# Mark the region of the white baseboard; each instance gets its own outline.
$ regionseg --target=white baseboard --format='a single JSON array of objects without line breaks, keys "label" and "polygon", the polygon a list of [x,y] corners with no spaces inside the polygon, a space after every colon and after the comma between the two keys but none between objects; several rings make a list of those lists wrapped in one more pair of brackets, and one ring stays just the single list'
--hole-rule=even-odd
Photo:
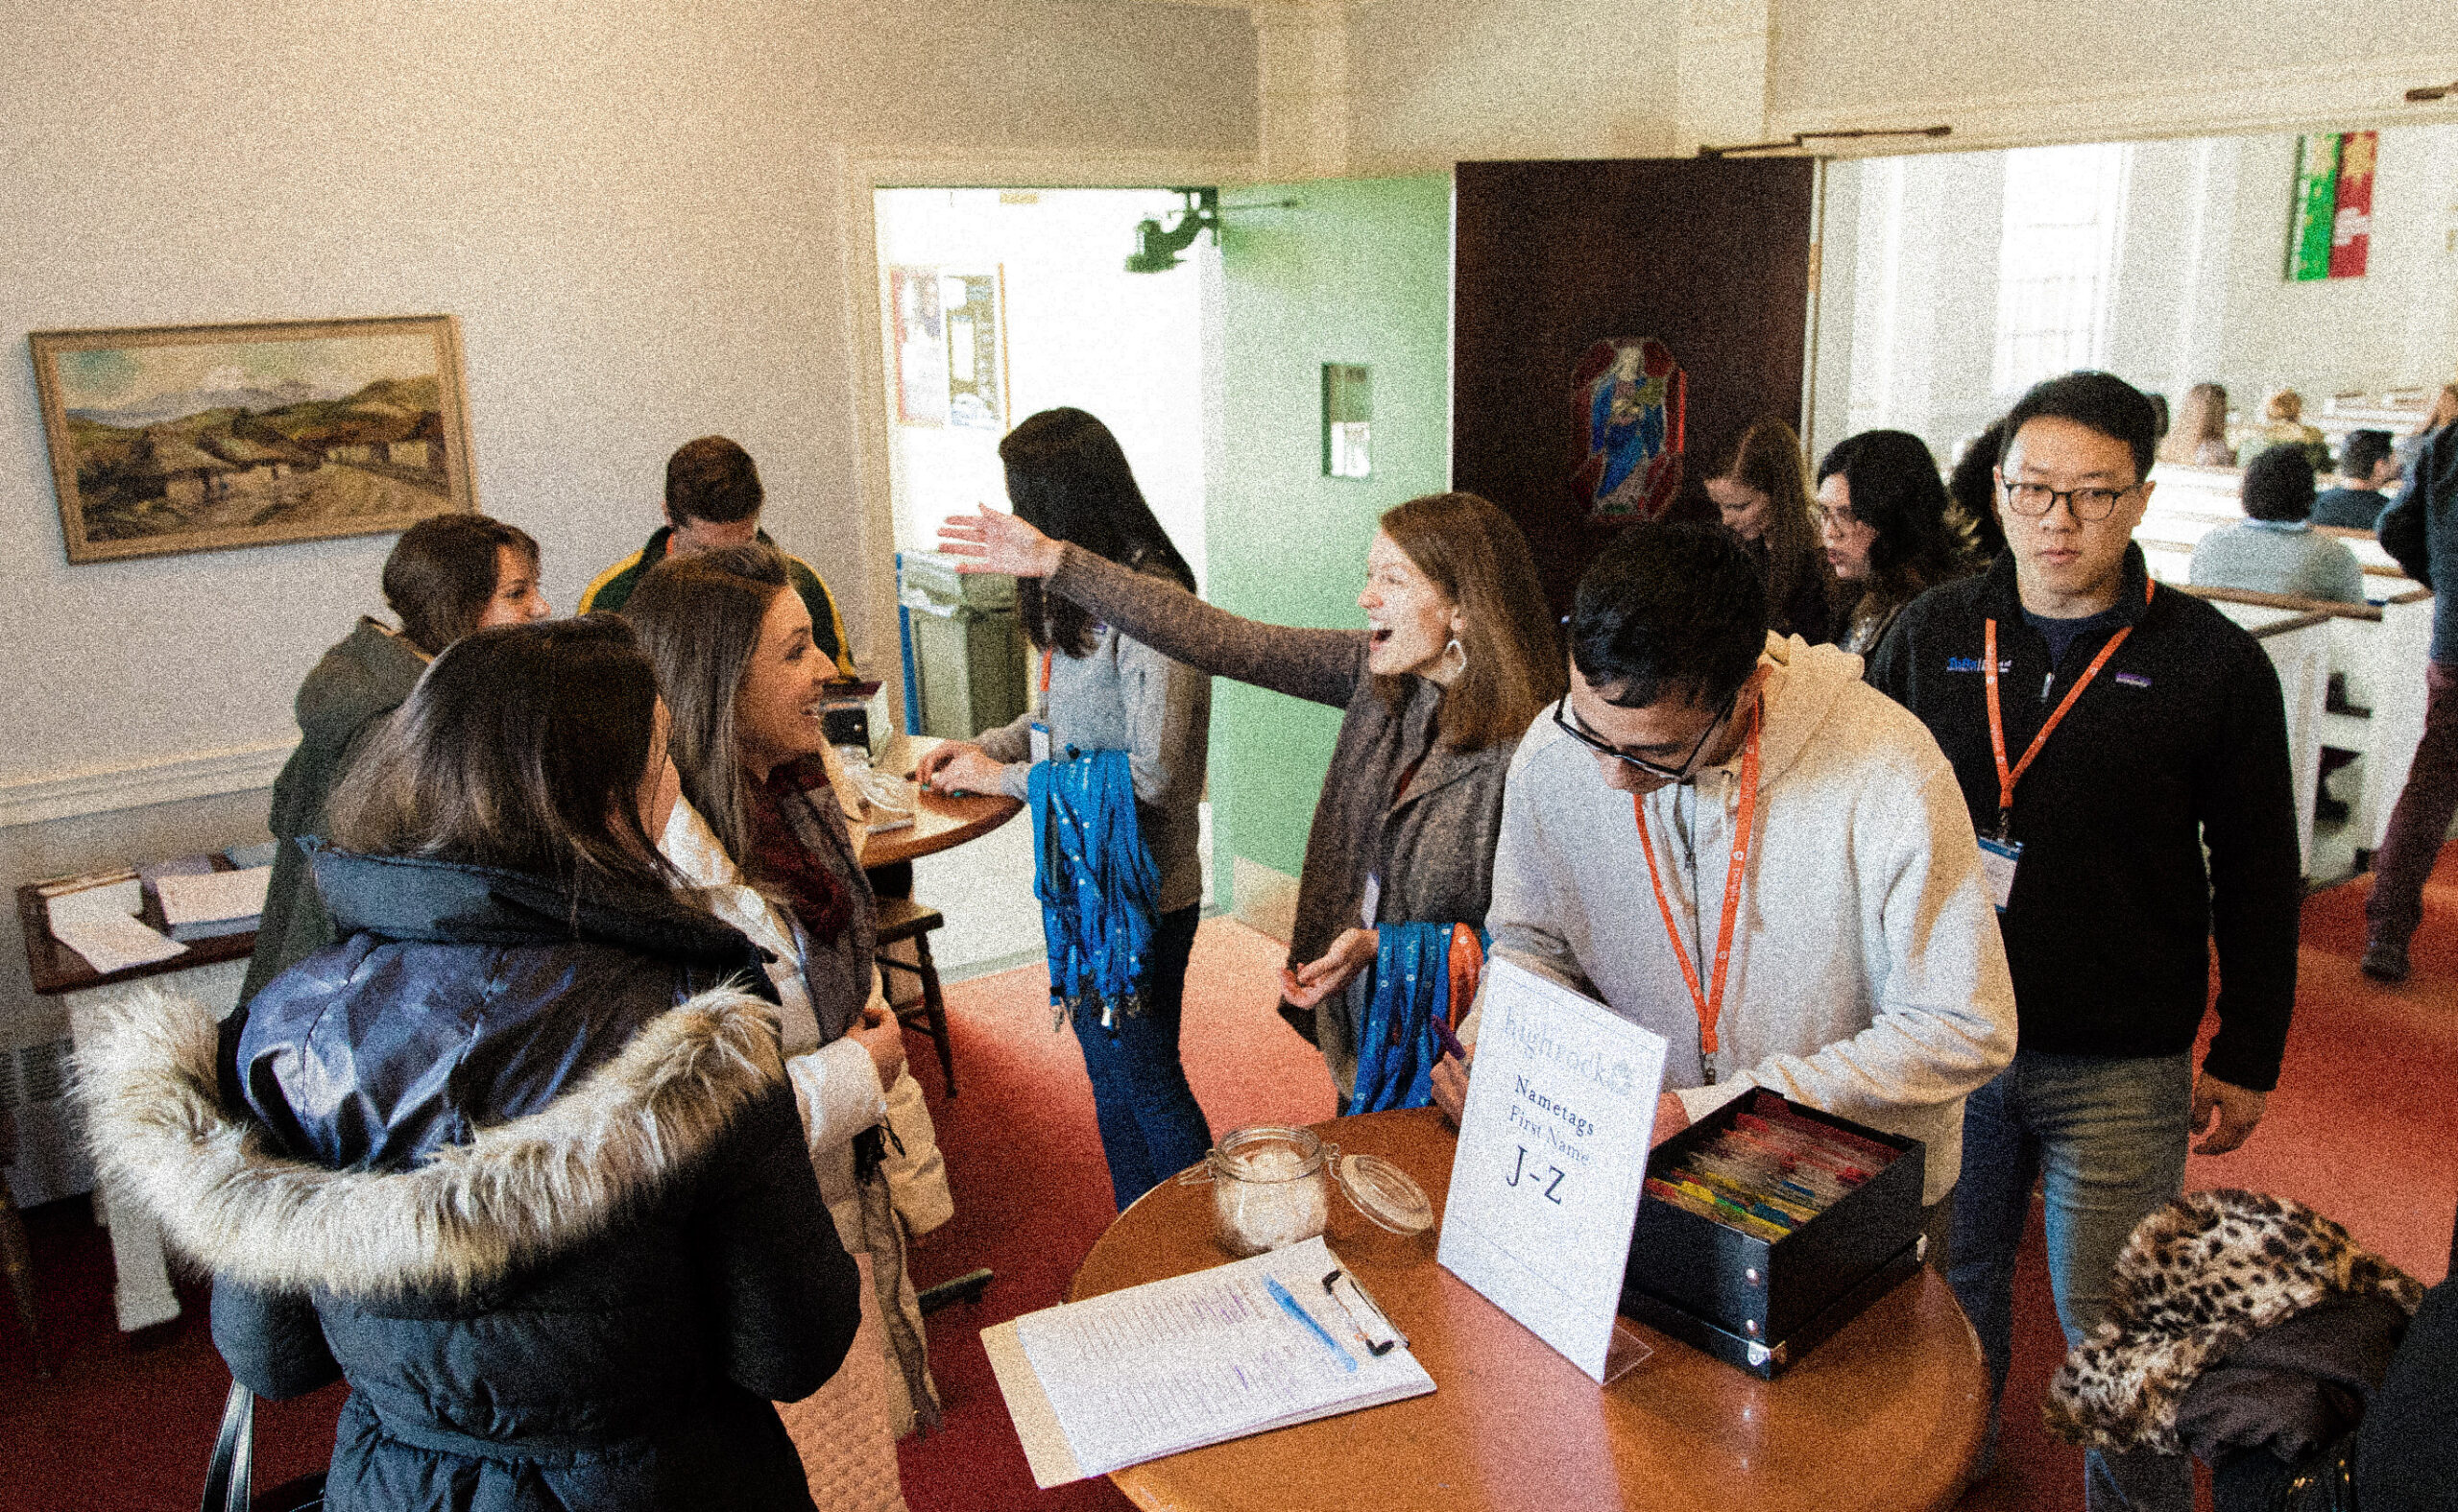
[{"label": "white baseboard", "polygon": [[297,743],[283,741],[0,784],[0,828],[134,808],[160,803],[251,791],[270,786]]}]

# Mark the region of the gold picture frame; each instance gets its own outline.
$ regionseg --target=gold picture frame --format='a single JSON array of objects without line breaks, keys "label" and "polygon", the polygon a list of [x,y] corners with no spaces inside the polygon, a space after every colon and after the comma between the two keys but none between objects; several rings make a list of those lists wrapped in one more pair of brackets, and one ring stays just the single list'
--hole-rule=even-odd
[{"label": "gold picture frame", "polygon": [[468,439],[466,382],[457,319],[434,316],[33,332],[29,337],[68,562],[80,564],[398,531],[433,514],[476,510]]}]

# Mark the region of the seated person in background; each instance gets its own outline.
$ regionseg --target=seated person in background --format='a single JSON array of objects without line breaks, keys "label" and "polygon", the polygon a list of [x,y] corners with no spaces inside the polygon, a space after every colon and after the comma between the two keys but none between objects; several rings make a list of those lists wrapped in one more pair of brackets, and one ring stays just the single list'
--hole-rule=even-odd
[{"label": "seated person in background", "polygon": [[2350,432],[2344,443],[2337,486],[2318,494],[2311,515],[2313,524],[2371,531],[2389,501],[2386,491],[2399,480],[2399,468],[2393,454],[2392,439],[2386,431],[2364,429]]},{"label": "seated person in background", "polygon": [[1997,493],[1994,479],[1997,460],[2003,447],[2004,420],[1993,420],[1966,444],[1947,479],[1949,496],[1963,517],[1959,523],[1970,532],[1974,544],[1972,554],[1977,567],[1993,563],[2006,547],[2006,536],[1997,512]]},{"label": "seated person in background", "polygon": [[2363,572],[2346,542],[2312,531],[2309,518],[2314,503],[2314,474],[2305,446],[2292,442],[2271,445],[2246,467],[2240,494],[2247,520],[2210,530],[2195,545],[2188,567],[2191,585],[2352,603],[2365,602]]},{"label": "seated person in background", "polygon": [[2226,389],[2221,384],[2206,382],[2193,385],[2186,393],[2176,425],[2157,446],[2157,460],[2162,463],[2207,467],[2234,467],[2238,457],[2226,439],[2229,399]]},{"label": "seated person in background", "polygon": [[1797,635],[1813,645],[1830,639],[1829,596],[1831,586],[1805,483],[1800,439],[1784,420],[1769,418],[1752,424],[1743,436],[1726,467],[1703,486],[1720,510],[1723,524],[1742,539],[1766,578],[1771,631],[1779,636]]},{"label": "seated person in background", "polygon": [[1951,503],[1932,454],[1918,438],[1901,430],[1874,430],[1848,437],[1829,451],[1818,468],[1817,499],[1821,540],[1845,606],[1837,641],[1847,652],[1867,657],[1902,608],[1932,587],[1968,573],[1969,546],[1952,521]]},{"label": "seated person in background", "polygon": [[540,549],[526,532],[475,513],[446,513],[419,521],[401,536],[382,568],[381,590],[402,628],[397,632],[367,616],[348,637],[328,650],[301,685],[293,708],[302,737],[275,782],[268,828],[279,842],[253,952],[239,998],[242,1004],[288,966],[339,938],[312,884],[301,837],[325,835],[326,802],[367,735],[407,698],[432,657],[473,630],[543,618],[552,611],[539,591]]},{"label": "seated person in background", "polygon": [[[687,443],[672,454],[665,468],[664,512],[667,523],[653,533],[640,550],[605,570],[583,591],[577,612],[620,612],[644,572],[670,555],[683,556],[755,541],[775,545],[758,522],[765,495],[755,462],[739,444],[725,437],[708,436]],[[858,678],[842,618],[828,587],[801,558],[784,557],[796,589],[810,613],[814,644],[833,662],[840,680]]]},{"label": "seated person in background", "polygon": [[[1960,1157],[1964,1098],[2011,1061],[2016,1044],[2013,993],[1972,827],[1952,769],[1917,719],[1862,681],[1856,657],[1767,636],[1757,574],[1729,534],[1694,523],[1630,525],[1580,581],[1570,631],[1570,693],[1530,726],[1510,765],[1487,922],[1496,952],[1584,993],[1670,1042],[1654,1136],[1660,1141],[1753,1086],[1924,1142],[1931,1259],[1940,1262]],[[1435,1068],[1435,1099],[1457,1119],[1470,1078],[1458,1060]],[[1755,809],[1746,839],[1734,827]]]},{"label": "seated person in background", "polygon": [[2259,437],[2266,444],[2296,444],[2304,446],[2317,473],[2327,468],[2329,461],[2326,440],[2320,430],[2301,421],[2301,396],[2291,388],[2282,387],[2274,390],[2265,397]]}]

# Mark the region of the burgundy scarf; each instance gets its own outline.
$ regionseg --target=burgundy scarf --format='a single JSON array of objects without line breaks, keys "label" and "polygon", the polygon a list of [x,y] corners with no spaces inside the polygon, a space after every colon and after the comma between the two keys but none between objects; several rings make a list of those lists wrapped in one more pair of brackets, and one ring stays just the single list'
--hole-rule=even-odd
[{"label": "burgundy scarf", "polygon": [[784,811],[784,804],[802,802],[836,802],[821,757],[815,755],[778,764],[763,782],[753,786],[750,804],[754,832],[750,869],[758,881],[783,890],[805,929],[816,942],[833,942],[842,934],[850,919],[852,903],[846,888],[826,864],[800,842]]}]

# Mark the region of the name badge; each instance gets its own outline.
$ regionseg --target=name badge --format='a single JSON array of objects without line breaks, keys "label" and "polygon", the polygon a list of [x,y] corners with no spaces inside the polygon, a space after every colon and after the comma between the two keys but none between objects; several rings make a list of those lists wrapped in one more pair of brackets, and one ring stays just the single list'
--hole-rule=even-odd
[{"label": "name badge", "polygon": [[1981,866],[1997,910],[2002,914],[2009,905],[2022,850],[2021,843],[1980,836]]},{"label": "name badge", "polygon": [[1036,719],[1029,727],[1028,735],[1030,760],[1036,764],[1048,761],[1051,754],[1050,731],[1047,723]]}]

